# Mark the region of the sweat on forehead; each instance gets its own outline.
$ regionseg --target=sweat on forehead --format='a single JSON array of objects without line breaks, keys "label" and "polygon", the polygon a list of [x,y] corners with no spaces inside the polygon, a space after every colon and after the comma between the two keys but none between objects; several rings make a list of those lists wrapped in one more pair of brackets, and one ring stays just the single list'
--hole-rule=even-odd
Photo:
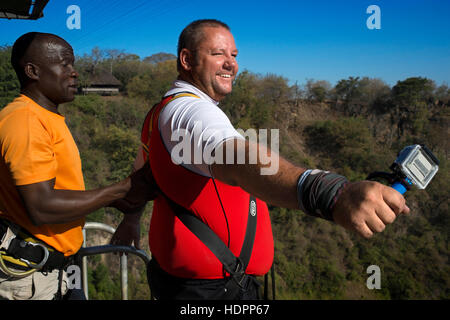
[{"label": "sweat on forehead", "polygon": [[33,55],[39,54],[41,57],[45,57],[51,59],[58,59],[62,56],[69,55],[73,55],[73,50],[71,46],[67,42],[61,38],[53,35],[45,34],[35,39],[34,47],[34,51],[29,52]]},{"label": "sweat on forehead", "polygon": [[73,57],[73,50],[71,46],[66,42],[64,40],[55,38],[56,39],[50,39],[46,42],[43,43],[41,49],[43,51],[42,54],[44,56],[49,60],[54,61],[58,61],[62,59],[63,58],[69,57]]},{"label": "sweat on forehead", "polygon": [[53,34],[32,32],[34,33],[25,34],[17,40],[13,48],[13,55],[12,60],[16,59],[16,63],[22,60],[34,61],[46,59],[59,56],[59,52],[66,52],[73,55],[73,51],[70,45],[63,39]]}]

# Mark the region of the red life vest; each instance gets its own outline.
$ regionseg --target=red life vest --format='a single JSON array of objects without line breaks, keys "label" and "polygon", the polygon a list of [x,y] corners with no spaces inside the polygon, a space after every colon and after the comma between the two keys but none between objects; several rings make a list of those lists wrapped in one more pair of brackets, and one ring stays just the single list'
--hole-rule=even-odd
[{"label": "red life vest", "polygon": [[[172,200],[190,211],[206,224],[227,244],[230,236],[229,248],[238,257],[244,240],[247,225],[249,200],[250,195],[239,187],[233,187],[216,180],[218,195],[215,190],[212,178],[202,176],[174,163],[162,140],[158,125],[159,113],[171,100],[184,96],[198,97],[187,92],[166,97],[149,111],[144,122],[141,138],[145,160],[149,159],[155,181],[164,193]],[[210,250],[176,217],[166,199],[159,195],[154,201],[149,234],[149,243],[151,252],[163,270],[174,276],[186,278],[201,279],[213,279],[224,278],[222,265]],[[254,246],[247,270],[247,274],[262,275],[268,272],[273,262],[273,238],[269,213],[266,203],[257,199],[258,216]],[[226,214],[226,220],[221,207],[218,194],[219,194]],[[228,236],[227,219],[230,233]]]}]

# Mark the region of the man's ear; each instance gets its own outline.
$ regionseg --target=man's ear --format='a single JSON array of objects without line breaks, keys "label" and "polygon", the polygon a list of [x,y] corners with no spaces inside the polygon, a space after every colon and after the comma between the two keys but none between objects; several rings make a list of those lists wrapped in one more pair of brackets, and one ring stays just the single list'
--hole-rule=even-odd
[{"label": "man's ear", "polygon": [[40,72],[40,70],[38,66],[30,62],[29,62],[25,64],[24,69],[25,76],[32,80],[39,80]]},{"label": "man's ear", "polygon": [[192,69],[193,63],[193,56],[190,50],[186,48],[183,48],[180,53],[180,63],[183,69],[187,71],[189,71]]}]

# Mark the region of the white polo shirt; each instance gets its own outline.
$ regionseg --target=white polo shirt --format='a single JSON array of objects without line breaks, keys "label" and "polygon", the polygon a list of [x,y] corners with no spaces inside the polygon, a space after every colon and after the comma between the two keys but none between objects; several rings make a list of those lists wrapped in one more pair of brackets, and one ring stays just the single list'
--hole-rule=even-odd
[{"label": "white polo shirt", "polygon": [[[213,163],[215,150],[227,140],[232,139],[245,139],[233,126],[227,116],[218,106],[219,103],[191,84],[182,80],[177,80],[173,83],[173,87],[167,92],[165,96],[169,96],[177,93],[186,92],[194,94],[200,98],[188,96],[174,99],[163,108],[159,116],[159,120],[158,125],[164,145],[172,157],[172,161],[183,166],[189,170],[204,176],[211,177],[209,165]],[[138,158],[134,167],[139,168],[144,164],[138,163]]]}]

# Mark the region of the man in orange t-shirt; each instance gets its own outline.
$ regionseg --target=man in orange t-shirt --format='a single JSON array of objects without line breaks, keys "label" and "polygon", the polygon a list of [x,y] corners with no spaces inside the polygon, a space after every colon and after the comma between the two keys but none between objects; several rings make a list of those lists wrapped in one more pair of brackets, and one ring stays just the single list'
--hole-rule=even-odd
[{"label": "man in orange t-shirt", "polygon": [[[120,182],[103,188],[85,191],[80,156],[76,145],[62,115],[58,111],[58,104],[72,101],[77,90],[77,73],[74,68],[74,55],[71,46],[64,40],[56,35],[32,32],[21,36],[13,46],[11,61],[21,84],[21,95],[3,109],[0,113],[0,250],[2,263],[8,264],[9,270],[29,270],[30,265],[39,270],[21,279],[11,278],[8,269],[0,269],[0,299],[50,299],[59,298],[68,291],[64,283],[65,269],[83,243],[82,229],[86,215],[102,207],[112,205],[128,194],[128,198],[135,195],[135,205],[141,204],[139,197],[143,195],[141,186],[136,190],[140,177],[138,172]],[[47,263],[41,268],[36,267],[41,260],[34,261],[26,256],[45,251],[44,246],[49,252]],[[16,239],[24,238],[24,234],[30,237],[32,241],[14,246]],[[29,242],[38,243],[43,246],[34,245]]]},{"label": "man in orange t-shirt", "polygon": [[39,239],[68,256],[75,254],[81,246],[83,239],[81,230],[85,220],[81,218],[65,223],[36,225],[24,207],[15,186],[22,186],[50,180],[54,178],[54,189],[77,190],[85,190],[79,153],[76,145],[62,115],[47,110],[22,93],[0,112],[0,143],[2,148],[0,163],[0,183],[2,187],[0,194],[0,216],[19,225]]}]

